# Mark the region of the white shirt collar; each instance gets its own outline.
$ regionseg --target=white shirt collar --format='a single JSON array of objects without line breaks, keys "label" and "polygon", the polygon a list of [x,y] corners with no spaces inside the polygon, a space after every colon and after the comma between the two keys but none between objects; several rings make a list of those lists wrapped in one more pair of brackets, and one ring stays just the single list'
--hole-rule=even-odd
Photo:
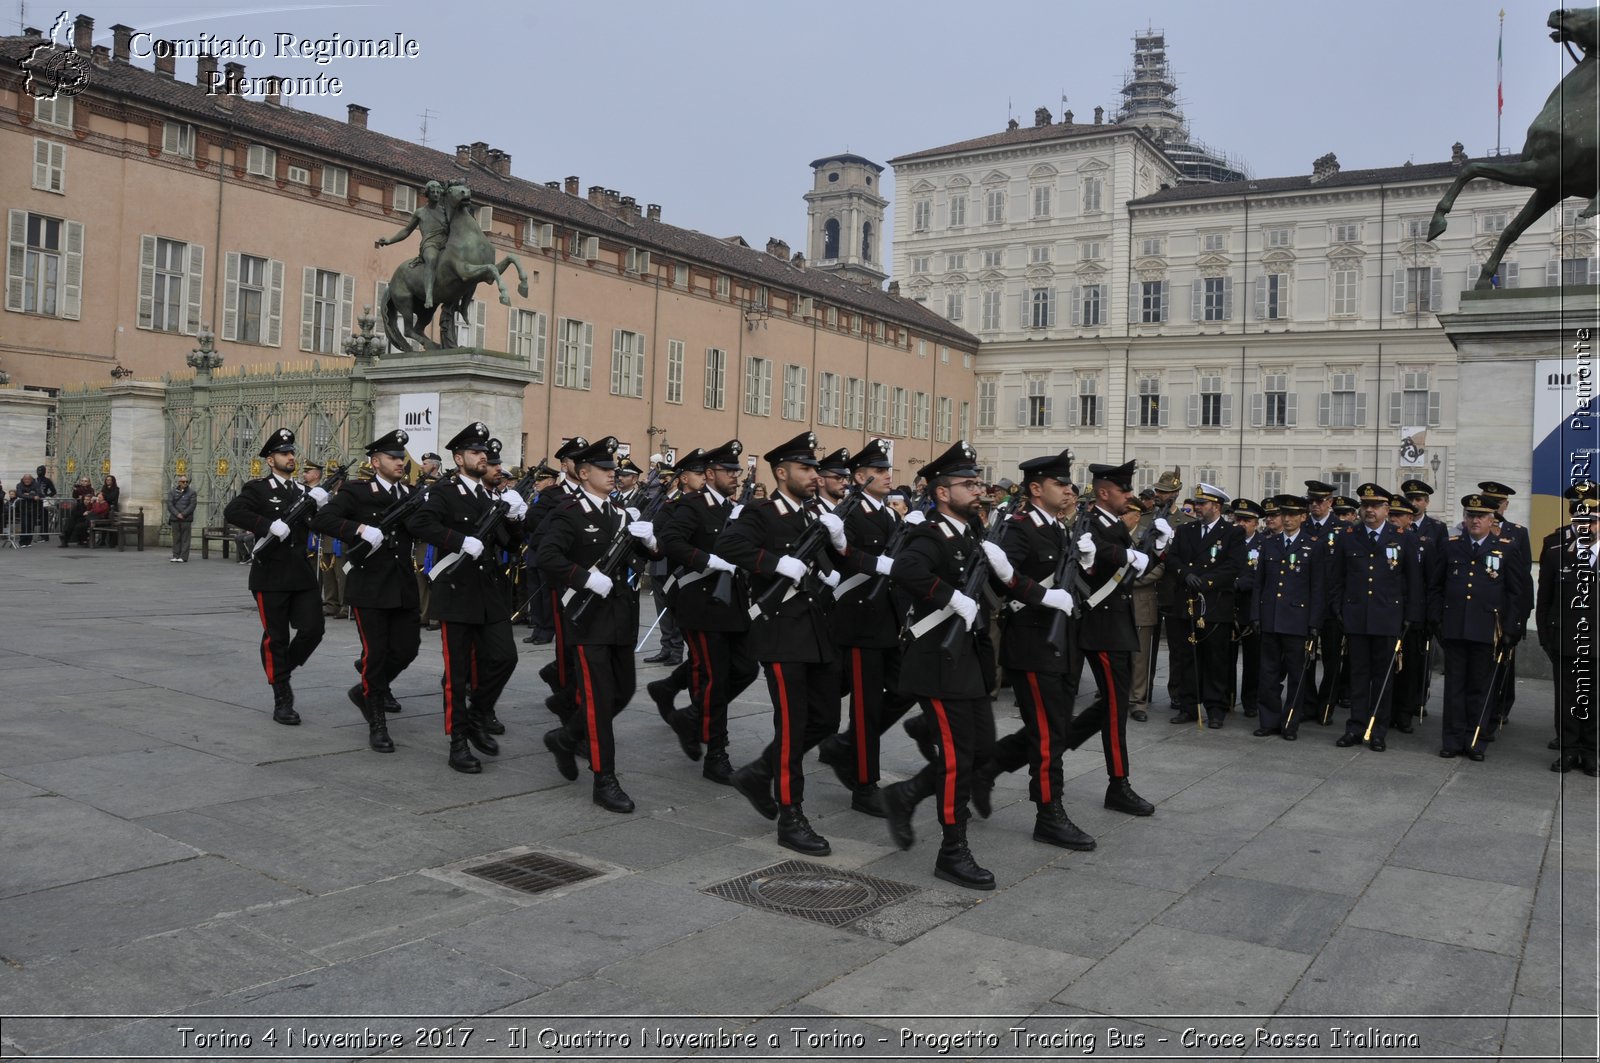
[{"label": "white shirt collar", "polygon": [[392,493],[397,486],[397,482],[391,482],[380,474],[374,472],[374,480],[385,490]]},{"label": "white shirt collar", "polygon": [[602,509],[608,505],[610,500],[604,497],[595,495],[586,488],[582,488],[582,494],[598,509]]},{"label": "white shirt collar", "polygon": [[863,503],[869,507],[869,511],[877,511],[885,508],[885,504],[872,496],[870,493],[863,491],[861,495]]},{"label": "white shirt collar", "polygon": [[704,489],[709,497],[718,505],[722,504],[726,498],[707,482]]},{"label": "white shirt collar", "polygon": [[1034,503],[1030,502],[1029,506],[1043,518],[1049,525],[1059,525],[1059,521],[1055,516]]}]

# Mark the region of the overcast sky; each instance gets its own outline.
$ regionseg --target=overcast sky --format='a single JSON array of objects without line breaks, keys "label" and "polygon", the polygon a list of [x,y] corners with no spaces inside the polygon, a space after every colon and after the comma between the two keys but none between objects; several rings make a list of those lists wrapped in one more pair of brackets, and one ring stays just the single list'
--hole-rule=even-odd
[{"label": "overcast sky", "polygon": [[[1553,0],[1352,0],[1337,4],[1219,0],[1215,3],[945,2],[796,3],[791,0],[549,0],[259,6],[125,0],[87,8],[102,44],[116,21],[169,38],[246,35],[264,42],[268,58],[246,60],[246,75],[337,75],[346,86],[340,97],[304,100],[297,105],[343,119],[347,102],[371,107],[370,127],[416,142],[426,108],[429,145],[445,150],[479,139],[512,154],[514,174],[541,182],[570,175],[663,206],[666,222],[723,236],[738,233],[759,247],[772,235],[803,248],[810,160],[847,149],[875,160],[1004,130],[1009,112],[1027,126],[1041,104],[1059,118],[1063,93],[1078,122],[1090,121],[1096,104],[1114,112],[1136,31],[1163,29],[1193,135],[1246,161],[1256,178],[1308,173],[1313,159],[1332,150],[1346,169],[1444,160],[1458,138],[1474,156],[1494,150],[1497,12],[1505,7],[1503,148],[1517,151],[1527,125],[1571,62],[1544,28]],[[410,35],[421,43],[413,60],[339,59],[325,66],[272,55],[277,32],[321,37]],[[27,22],[48,29],[58,7],[28,0]],[[179,60],[179,78],[193,77],[193,61]]]}]

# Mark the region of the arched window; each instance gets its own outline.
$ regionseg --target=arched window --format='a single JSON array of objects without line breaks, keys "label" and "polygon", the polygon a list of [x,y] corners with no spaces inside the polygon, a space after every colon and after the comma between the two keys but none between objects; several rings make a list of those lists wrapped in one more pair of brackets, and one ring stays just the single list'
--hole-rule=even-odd
[{"label": "arched window", "polygon": [[824,226],[824,240],[823,259],[828,260],[837,259],[839,255],[840,241],[840,225],[837,219],[829,219]]},{"label": "arched window", "polygon": [[861,257],[864,263],[873,261],[872,251],[873,229],[871,222],[868,222],[863,225],[862,231],[861,250]]}]

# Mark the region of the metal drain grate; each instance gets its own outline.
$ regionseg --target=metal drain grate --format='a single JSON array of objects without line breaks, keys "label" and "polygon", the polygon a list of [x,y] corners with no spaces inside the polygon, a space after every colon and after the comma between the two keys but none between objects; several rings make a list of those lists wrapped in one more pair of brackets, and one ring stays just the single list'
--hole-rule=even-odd
[{"label": "metal drain grate", "polygon": [[802,861],[791,860],[742,875],[734,879],[705,888],[702,892],[762,909],[839,927],[896,902],[916,892],[916,887],[853,871]]},{"label": "metal drain grate", "polygon": [[529,853],[522,855],[473,867],[463,868],[462,872],[524,893],[535,894],[600,876],[603,872],[541,853]]}]

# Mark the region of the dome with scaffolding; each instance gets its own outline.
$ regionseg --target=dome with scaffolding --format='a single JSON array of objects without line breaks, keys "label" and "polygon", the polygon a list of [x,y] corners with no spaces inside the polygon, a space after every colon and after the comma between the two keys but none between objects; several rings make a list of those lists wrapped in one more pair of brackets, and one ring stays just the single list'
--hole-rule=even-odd
[{"label": "dome with scaffolding", "polygon": [[1157,143],[1180,173],[1180,183],[1191,184],[1247,180],[1250,175],[1243,159],[1223,153],[1191,135],[1179,102],[1178,87],[1167,57],[1164,31],[1150,29],[1134,37],[1133,67],[1125,73],[1121,92],[1123,100],[1117,115],[1117,124],[1140,128]]}]

